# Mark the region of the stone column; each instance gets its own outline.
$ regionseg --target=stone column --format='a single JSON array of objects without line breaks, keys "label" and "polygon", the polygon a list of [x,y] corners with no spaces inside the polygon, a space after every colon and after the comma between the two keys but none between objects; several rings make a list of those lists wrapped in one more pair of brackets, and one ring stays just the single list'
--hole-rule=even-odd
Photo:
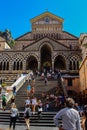
[{"label": "stone column", "polygon": [[69,62],[70,61],[66,60],[66,70],[69,70]]},{"label": "stone column", "polygon": [[27,70],[26,69],[26,61],[24,61],[23,64],[23,71]]},{"label": "stone column", "polygon": [[51,54],[52,66],[52,71],[54,71],[54,57],[53,50]]},{"label": "stone column", "polygon": [[52,69],[54,72],[54,61],[52,61]]},{"label": "stone column", "polygon": [[15,70],[17,70],[17,62],[15,62]]},{"label": "stone column", "polygon": [[13,69],[13,62],[11,60],[9,63],[9,71],[12,71]]},{"label": "stone column", "polygon": [[77,61],[75,61],[75,70],[77,70]]},{"label": "stone column", "polygon": [[72,70],[74,70],[74,65],[72,60]]},{"label": "stone column", "polygon": [[40,61],[38,61],[38,72],[40,69]]}]

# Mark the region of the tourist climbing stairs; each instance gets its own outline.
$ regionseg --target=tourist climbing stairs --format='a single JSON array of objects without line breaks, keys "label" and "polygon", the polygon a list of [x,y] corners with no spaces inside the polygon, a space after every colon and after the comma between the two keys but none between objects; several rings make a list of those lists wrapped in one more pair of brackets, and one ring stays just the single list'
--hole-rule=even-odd
[{"label": "tourist climbing stairs", "polygon": [[[20,119],[17,122],[18,126],[20,124],[25,124],[23,114],[25,107],[25,101],[27,97],[26,91],[27,89],[28,82],[25,82],[22,87],[21,87],[17,93],[16,97],[15,98],[15,102],[19,111],[20,115]],[[36,126],[54,126],[53,118],[56,113],[57,112],[42,112],[42,117],[39,121],[37,111],[34,115],[32,114],[30,121],[31,125]],[[36,77],[35,88],[35,95],[39,100],[41,97],[41,95],[42,93],[46,93],[52,89],[56,87],[57,87],[57,81],[53,80],[48,80],[47,85],[46,87],[44,84],[44,80],[39,77],[37,79]],[[6,111],[1,111],[0,114],[0,123],[3,124],[9,124],[10,116],[10,110],[11,102],[9,101],[7,105]]]},{"label": "tourist climbing stairs", "polygon": [[[31,115],[30,120],[30,125],[33,126],[41,126],[45,127],[43,126],[48,127],[54,127],[55,126],[53,120],[53,118],[56,113],[57,112],[42,112],[42,116],[41,119],[38,119],[38,117],[37,112],[33,115]],[[10,112],[8,111],[3,112],[5,111],[1,112],[0,113],[0,124],[7,125],[9,125],[10,117]],[[23,118],[24,113],[22,112],[20,112],[20,115],[18,120],[17,121],[17,125],[25,125],[24,116]]]},{"label": "tourist climbing stairs", "polygon": [[[48,80],[47,85],[46,87],[44,84],[44,80],[39,77],[37,79],[36,77],[35,86],[35,94],[34,94],[37,99],[41,99],[41,97],[42,93],[46,93],[57,87],[57,81],[53,80]],[[19,110],[20,111],[24,111],[25,101],[27,98],[27,85],[30,84],[26,81],[23,85],[19,90],[17,93],[16,97],[15,98],[15,102],[17,106],[17,107]],[[11,105],[11,101],[9,101],[7,105],[7,108],[5,109],[9,110]]]}]

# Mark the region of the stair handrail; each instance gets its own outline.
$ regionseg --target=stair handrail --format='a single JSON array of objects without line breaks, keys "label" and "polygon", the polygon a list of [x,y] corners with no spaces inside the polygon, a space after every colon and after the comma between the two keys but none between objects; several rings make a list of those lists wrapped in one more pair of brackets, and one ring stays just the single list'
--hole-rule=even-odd
[{"label": "stair handrail", "polygon": [[30,70],[28,74],[21,74],[21,75],[11,86],[7,86],[9,87],[9,91],[10,89],[11,91],[7,93],[6,91],[1,93],[0,96],[0,108],[2,108],[2,96],[3,94],[6,95],[7,101],[8,102],[11,98],[13,96],[13,92],[12,91],[14,86],[16,86],[16,92],[20,89],[25,82],[27,77],[31,74],[32,70],[31,72]]},{"label": "stair handrail", "polygon": [[7,102],[10,100],[13,94],[13,92],[12,91],[14,86],[16,86],[16,93],[18,91],[25,82],[26,78],[26,75],[20,75],[22,76],[18,78],[9,88],[11,91],[10,92],[6,94],[7,100]]},{"label": "stair handrail", "polygon": [[[21,75],[10,87],[10,89],[13,90],[13,87],[16,86],[16,92],[20,89],[25,82],[28,76],[29,79],[30,74],[34,72],[30,71],[29,72],[28,74],[21,74]],[[13,92],[12,91],[8,94],[7,95],[7,102],[10,100],[13,94]]]}]

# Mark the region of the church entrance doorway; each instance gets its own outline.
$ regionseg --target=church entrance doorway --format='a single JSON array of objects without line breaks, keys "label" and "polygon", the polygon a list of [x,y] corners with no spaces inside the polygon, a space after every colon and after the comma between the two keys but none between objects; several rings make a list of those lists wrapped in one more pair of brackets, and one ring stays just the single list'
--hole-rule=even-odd
[{"label": "church entrance doorway", "polygon": [[48,45],[44,45],[41,49],[41,71],[44,71],[45,70],[46,74],[48,70],[49,71],[52,66],[51,53],[51,49]]}]

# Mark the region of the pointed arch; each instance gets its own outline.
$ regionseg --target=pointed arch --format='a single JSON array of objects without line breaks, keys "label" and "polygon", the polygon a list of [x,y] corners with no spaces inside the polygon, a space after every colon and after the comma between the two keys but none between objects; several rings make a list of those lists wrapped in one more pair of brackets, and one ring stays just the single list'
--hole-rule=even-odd
[{"label": "pointed arch", "polygon": [[33,55],[29,55],[26,60],[26,70],[33,70],[35,73],[37,69],[38,71],[38,63],[37,58]]},{"label": "pointed arch", "polygon": [[66,70],[66,61],[63,55],[59,55],[55,57],[54,64],[54,68],[55,72],[57,70]]},{"label": "pointed arch", "polygon": [[79,68],[79,62],[81,58],[77,55],[70,55],[69,58],[69,69],[72,70],[78,70]]},{"label": "pointed arch", "polygon": [[0,54],[0,70],[4,70],[3,71],[9,70],[9,65],[11,58],[7,53],[3,53],[5,54]]},{"label": "pointed arch", "polygon": [[40,62],[41,64],[40,69],[43,71],[45,68],[47,72],[48,71],[50,70],[51,67],[52,69],[52,52],[53,48],[48,42],[44,42],[40,47]]},{"label": "pointed arch", "polygon": [[16,54],[14,54],[13,57],[14,57],[13,60],[13,70],[22,70],[23,68],[23,62],[24,58],[22,54],[18,53]]}]

